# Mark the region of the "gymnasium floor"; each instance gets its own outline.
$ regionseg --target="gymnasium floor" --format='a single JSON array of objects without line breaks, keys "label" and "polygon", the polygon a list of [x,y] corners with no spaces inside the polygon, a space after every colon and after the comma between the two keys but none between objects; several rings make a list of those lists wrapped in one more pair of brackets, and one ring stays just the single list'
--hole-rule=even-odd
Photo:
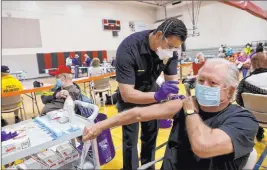
[{"label": "gymnasium floor", "polygon": [[[116,154],[112,161],[105,165],[100,168],[105,169],[121,169],[122,167],[122,132],[121,127],[117,127],[117,128],[111,130],[113,141],[115,146]],[[167,129],[161,129],[159,130],[159,134],[157,140],[157,146],[167,141],[171,128]],[[106,106],[105,108],[103,107],[100,108],[100,112],[105,114],[109,117],[111,117],[117,114],[117,110],[115,106]],[[27,118],[34,116],[33,115],[31,100],[26,96],[23,96],[24,100],[25,110],[26,108]],[[257,151],[258,155],[258,159],[264,150],[265,148],[265,144],[256,142],[255,147]],[[9,123],[13,123],[14,122],[14,118],[13,114],[3,114],[3,116]],[[164,155],[165,147],[163,147],[156,152],[156,158],[160,158]],[[56,81],[52,78],[46,78],[42,80],[45,83],[53,83]],[[115,80],[111,80],[112,90],[115,91],[117,87],[117,84]],[[37,96],[38,102],[38,104],[41,110],[43,106],[39,95]],[[185,94],[185,91],[182,84],[179,84],[180,92],[181,94]],[[263,166],[267,167],[267,158],[265,158],[262,164]],[[160,169],[161,165],[162,162],[160,162],[156,164],[156,169]],[[267,129],[265,132],[265,139],[262,141],[267,143]],[[140,153],[141,143],[139,139],[138,146],[138,150]],[[83,88],[83,84],[79,87]],[[37,113],[34,114],[37,115]]]}]

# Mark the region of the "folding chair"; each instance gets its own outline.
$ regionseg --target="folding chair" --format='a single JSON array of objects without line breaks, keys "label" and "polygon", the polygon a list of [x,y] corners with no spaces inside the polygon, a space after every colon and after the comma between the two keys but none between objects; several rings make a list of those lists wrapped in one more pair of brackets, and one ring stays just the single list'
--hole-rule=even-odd
[{"label": "folding chair", "polygon": [[[256,94],[246,93],[242,93],[242,96],[245,108],[251,111],[258,121],[260,126],[264,128],[267,128],[267,95]],[[254,168],[254,169],[258,169],[260,168],[263,161],[266,156],[267,152],[267,147],[266,143],[264,143],[266,146],[264,150]]]},{"label": "folding chair", "polygon": [[[6,97],[2,98],[1,109],[1,113],[9,113],[17,111],[15,110],[20,110],[20,115],[22,119],[22,120],[26,120],[27,119],[25,110],[23,100],[19,94],[18,96],[14,96]],[[24,111],[24,119],[23,117],[23,113]],[[23,112],[22,111],[23,109]]]},{"label": "folding chair", "polygon": [[[92,91],[94,98],[93,96],[94,100],[94,103],[96,103],[96,93],[105,92],[109,92],[109,95],[113,96],[112,95],[111,86],[109,80],[109,78],[105,78],[98,80],[94,81],[94,88],[90,91]],[[113,104],[113,99],[111,98],[112,106]],[[104,107],[105,105],[105,101],[103,101],[104,103]]]}]

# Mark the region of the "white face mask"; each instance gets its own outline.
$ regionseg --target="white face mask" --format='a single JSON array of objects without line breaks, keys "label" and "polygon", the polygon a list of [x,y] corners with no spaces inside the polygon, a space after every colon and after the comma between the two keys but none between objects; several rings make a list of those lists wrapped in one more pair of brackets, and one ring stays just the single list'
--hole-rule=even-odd
[{"label": "white face mask", "polygon": [[170,49],[163,49],[160,47],[158,47],[156,53],[159,57],[160,60],[169,59],[167,58],[172,58],[173,57],[173,53],[174,51]]}]

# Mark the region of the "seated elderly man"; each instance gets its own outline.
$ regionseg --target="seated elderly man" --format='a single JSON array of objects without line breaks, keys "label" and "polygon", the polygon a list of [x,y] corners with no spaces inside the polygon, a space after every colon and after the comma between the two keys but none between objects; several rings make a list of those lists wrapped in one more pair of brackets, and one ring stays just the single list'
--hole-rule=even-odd
[{"label": "seated elderly man", "polygon": [[254,116],[248,111],[237,105],[231,104],[231,101],[238,83],[239,73],[235,65],[224,59],[215,58],[207,60],[204,66],[199,70],[196,87],[196,98],[189,97],[183,100],[178,99],[159,104],[141,108],[134,108],[121,113],[109,119],[97,123],[97,124],[88,126],[84,131],[83,142],[94,138],[102,131],[108,128],[128,124],[156,119],[174,119],[173,127],[171,131],[166,149],[165,155],[161,169],[169,170],[200,169],[242,169],[246,163],[249,155],[253,149],[255,136],[258,128],[258,124]]},{"label": "seated elderly man", "polygon": [[81,94],[81,91],[78,85],[74,84],[72,81],[72,74],[70,69],[66,66],[60,66],[56,72],[55,71],[55,76],[57,76],[57,82],[56,84],[57,88],[53,94],[54,95],[46,96],[42,97],[42,100],[45,105],[42,111],[41,110],[41,114],[45,114],[48,112],[63,108],[65,100],[69,95],[71,96],[73,100],[78,100]]},{"label": "seated elderly man", "polygon": [[[252,66],[254,71],[252,71],[250,75],[242,80],[241,81],[238,87],[236,98],[236,102],[241,106],[245,106],[244,105],[242,97],[242,93],[247,92],[245,93],[249,93],[267,95],[267,53],[265,52],[259,52],[252,56],[251,61]],[[257,140],[260,141],[264,138],[264,128],[260,127],[257,134]]]}]

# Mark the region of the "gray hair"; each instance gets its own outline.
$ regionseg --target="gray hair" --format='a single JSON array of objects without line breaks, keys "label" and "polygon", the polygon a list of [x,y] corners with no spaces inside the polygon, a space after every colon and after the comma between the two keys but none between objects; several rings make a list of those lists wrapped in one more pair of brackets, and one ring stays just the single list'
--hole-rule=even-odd
[{"label": "gray hair", "polygon": [[196,57],[199,56],[203,58],[205,58],[205,56],[202,52],[198,52],[196,55]]},{"label": "gray hair", "polygon": [[[225,78],[225,85],[232,87],[234,87],[236,89],[239,83],[239,71],[236,65],[227,60],[223,58],[210,58],[212,59],[208,59],[205,63],[205,66],[208,63],[210,63],[214,65],[219,65],[221,64],[226,65],[228,66],[228,70],[226,74],[225,72],[226,77]],[[231,99],[231,102],[235,100],[235,90],[232,95],[230,101]],[[203,67],[199,70],[199,72],[201,71]]]},{"label": "gray hair", "polygon": [[65,77],[66,77],[67,80],[72,80],[73,77],[72,74],[62,73],[64,74],[60,74]]},{"label": "gray hair", "polygon": [[[212,63],[213,65],[224,64],[222,65],[227,65],[228,67],[228,72],[224,75],[226,75],[226,79],[225,81],[226,85],[233,87],[237,87],[239,83],[239,71],[235,64],[230,62],[230,61],[227,60],[222,58],[210,58],[212,59],[208,59],[205,64]],[[202,66],[201,70],[203,68]]]}]

